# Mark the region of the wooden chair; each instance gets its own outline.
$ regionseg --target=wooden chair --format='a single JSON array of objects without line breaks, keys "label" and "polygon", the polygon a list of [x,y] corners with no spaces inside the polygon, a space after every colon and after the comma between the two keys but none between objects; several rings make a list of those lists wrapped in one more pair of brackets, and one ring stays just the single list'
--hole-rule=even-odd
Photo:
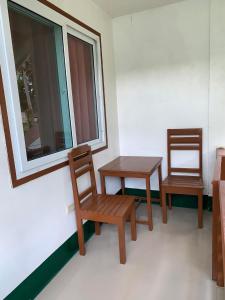
[{"label": "wooden chair", "polygon": [[[198,196],[198,224],[199,228],[203,228],[203,192],[202,165],[202,129],[168,129],[167,132],[168,170],[168,177],[163,181],[162,186],[162,196],[163,218],[163,223],[167,223],[167,216],[166,195],[169,194],[169,208],[172,209],[172,194],[194,195]],[[173,168],[171,165],[171,151],[199,151],[199,164],[198,168]]]},{"label": "wooden chair", "polygon": [[[87,144],[74,149],[69,154],[69,163],[70,167],[74,199],[78,237],[80,255],[85,255],[85,251],[83,227],[83,220],[90,220],[95,222],[95,231],[96,235],[100,235],[100,222],[105,223],[116,224],[118,227],[119,242],[120,262],[121,264],[125,264],[126,260],[125,239],[125,221],[129,218],[131,222],[131,239],[135,241],[136,239],[136,228],[135,205],[135,197],[130,196],[110,195],[101,195],[97,194],[95,175],[94,170],[91,149]],[[79,194],[78,188],[77,179],[86,173],[90,173],[91,186]]]}]

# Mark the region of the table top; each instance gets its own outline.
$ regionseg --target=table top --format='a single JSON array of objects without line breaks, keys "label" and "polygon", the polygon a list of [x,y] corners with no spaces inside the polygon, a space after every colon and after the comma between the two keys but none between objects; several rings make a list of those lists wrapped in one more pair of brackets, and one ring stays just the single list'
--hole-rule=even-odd
[{"label": "table top", "polygon": [[114,160],[99,169],[99,171],[105,174],[114,174],[119,173],[122,175],[132,175],[134,176],[138,174],[151,175],[157,168],[160,165],[162,161],[162,157],[152,157],[130,156],[120,156]]}]

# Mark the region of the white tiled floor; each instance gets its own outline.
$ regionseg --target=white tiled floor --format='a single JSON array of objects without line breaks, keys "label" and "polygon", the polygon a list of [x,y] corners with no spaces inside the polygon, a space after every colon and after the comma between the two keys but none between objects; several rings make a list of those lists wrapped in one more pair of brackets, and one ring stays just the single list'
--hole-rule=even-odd
[{"label": "white tiled floor", "polygon": [[[77,254],[73,258],[36,299],[41,300],[136,300],[220,300],[224,299],[223,289],[217,288],[215,283],[211,281],[211,216],[210,212],[204,212],[204,230],[197,229],[197,211],[192,209],[174,208],[169,214],[169,221],[167,225],[162,225],[159,206],[154,206],[154,231],[150,233],[145,225],[138,225],[138,238],[136,242],[130,241],[129,225],[127,225],[127,265],[119,265],[117,231],[115,226],[103,225],[101,237],[94,236],[87,244],[87,253],[84,258]],[[138,214],[142,216],[144,205],[138,209]]]}]

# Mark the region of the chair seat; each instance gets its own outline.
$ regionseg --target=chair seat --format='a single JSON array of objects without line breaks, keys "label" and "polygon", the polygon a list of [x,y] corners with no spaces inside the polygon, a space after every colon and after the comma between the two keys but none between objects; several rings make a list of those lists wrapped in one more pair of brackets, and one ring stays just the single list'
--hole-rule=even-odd
[{"label": "chair seat", "polygon": [[188,188],[203,189],[204,187],[202,178],[193,176],[180,176],[170,175],[172,176],[168,176],[163,182],[162,185],[166,187],[177,187],[177,188],[181,187]]},{"label": "chair seat", "polygon": [[122,217],[126,215],[127,213],[131,208],[134,202],[135,198],[136,197],[130,196],[115,195],[117,196],[111,195],[97,195],[95,196],[91,196],[86,199],[82,204],[81,202],[81,211],[88,214],[93,213],[104,216],[118,217]]}]

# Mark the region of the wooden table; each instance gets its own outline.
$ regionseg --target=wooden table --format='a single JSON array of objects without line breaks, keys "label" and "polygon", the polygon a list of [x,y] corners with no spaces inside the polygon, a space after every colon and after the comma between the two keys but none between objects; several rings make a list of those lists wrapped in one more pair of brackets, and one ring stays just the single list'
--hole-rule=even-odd
[{"label": "wooden table", "polygon": [[101,178],[101,182],[102,194],[106,194],[106,190],[105,177],[107,176],[120,177],[121,181],[121,186],[123,195],[125,192],[125,178],[141,178],[145,179],[146,183],[147,207],[147,220],[137,220],[137,223],[143,224],[147,224],[149,226],[149,230],[153,230],[152,213],[152,208],[151,204],[152,200],[150,190],[151,192],[150,185],[150,176],[158,169],[159,186],[160,192],[160,203],[161,201],[161,190],[162,176],[161,167],[162,157],[147,157],[125,156],[120,156],[114,160],[99,169],[100,174]]}]

